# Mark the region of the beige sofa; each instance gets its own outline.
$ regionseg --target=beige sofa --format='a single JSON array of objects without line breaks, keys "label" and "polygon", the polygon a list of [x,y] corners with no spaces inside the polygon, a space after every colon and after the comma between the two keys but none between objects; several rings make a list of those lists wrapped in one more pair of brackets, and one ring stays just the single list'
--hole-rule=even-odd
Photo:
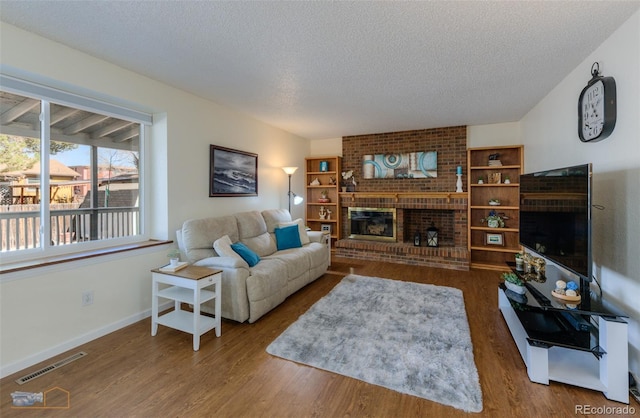
[{"label": "beige sofa", "polygon": [[[274,229],[295,224],[287,210],[272,210],[244,212],[227,216],[187,220],[177,232],[179,246],[190,263],[196,265],[222,269],[222,317],[240,322],[248,321],[252,323],[281,303],[290,295],[321,276],[327,271],[330,261],[330,249],[325,236],[319,231],[305,231],[302,220],[297,220],[302,247],[278,250]],[[226,240],[225,235],[234,243],[241,242],[260,257],[260,261],[252,267],[240,257],[219,248],[220,254],[214,250],[214,243],[218,246]],[[213,302],[208,302],[202,305],[202,311],[213,313]]]}]

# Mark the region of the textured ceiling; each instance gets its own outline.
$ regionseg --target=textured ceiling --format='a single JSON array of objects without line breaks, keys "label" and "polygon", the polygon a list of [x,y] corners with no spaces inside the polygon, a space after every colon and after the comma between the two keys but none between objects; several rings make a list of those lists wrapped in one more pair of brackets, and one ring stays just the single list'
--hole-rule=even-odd
[{"label": "textured ceiling", "polygon": [[105,1],[2,1],[0,5],[0,18],[6,22],[216,102],[308,139],[322,139],[349,135],[451,126],[508,122],[520,119],[640,7],[640,2],[528,1],[322,2]]}]

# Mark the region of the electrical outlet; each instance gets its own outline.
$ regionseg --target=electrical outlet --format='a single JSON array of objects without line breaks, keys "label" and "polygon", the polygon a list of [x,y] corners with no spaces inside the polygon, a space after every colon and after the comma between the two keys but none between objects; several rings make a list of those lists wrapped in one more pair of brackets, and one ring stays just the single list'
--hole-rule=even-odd
[{"label": "electrical outlet", "polygon": [[89,290],[82,293],[82,306],[85,306],[92,305],[94,300],[94,294],[93,290]]}]

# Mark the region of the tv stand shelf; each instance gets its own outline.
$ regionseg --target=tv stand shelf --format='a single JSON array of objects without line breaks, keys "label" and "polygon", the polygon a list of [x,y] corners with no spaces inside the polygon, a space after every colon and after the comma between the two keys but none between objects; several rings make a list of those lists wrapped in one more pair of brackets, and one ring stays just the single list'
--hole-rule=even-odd
[{"label": "tv stand shelf", "polygon": [[509,290],[501,283],[498,288],[498,305],[527,368],[527,372],[531,381],[548,385],[550,380],[600,391],[609,399],[628,404],[628,330],[624,315],[605,308],[600,301],[591,298],[588,289],[584,293],[580,304],[573,306],[551,296],[556,280],[567,280],[559,269],[553,266],[547,266],[547,275],[535,281],[527,281],[525,295],[518,295]]}]

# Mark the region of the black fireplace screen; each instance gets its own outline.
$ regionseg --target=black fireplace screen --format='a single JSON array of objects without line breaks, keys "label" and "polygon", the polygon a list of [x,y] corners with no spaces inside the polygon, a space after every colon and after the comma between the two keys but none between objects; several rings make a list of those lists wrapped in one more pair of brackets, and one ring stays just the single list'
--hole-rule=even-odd
[{"label": "black fireplace screen", "polygon": [[348,214],[349,220],[349,238],[356,239],[365,239],[379,241],[396,241],[396,212],[395,208],[349,208]]}]

